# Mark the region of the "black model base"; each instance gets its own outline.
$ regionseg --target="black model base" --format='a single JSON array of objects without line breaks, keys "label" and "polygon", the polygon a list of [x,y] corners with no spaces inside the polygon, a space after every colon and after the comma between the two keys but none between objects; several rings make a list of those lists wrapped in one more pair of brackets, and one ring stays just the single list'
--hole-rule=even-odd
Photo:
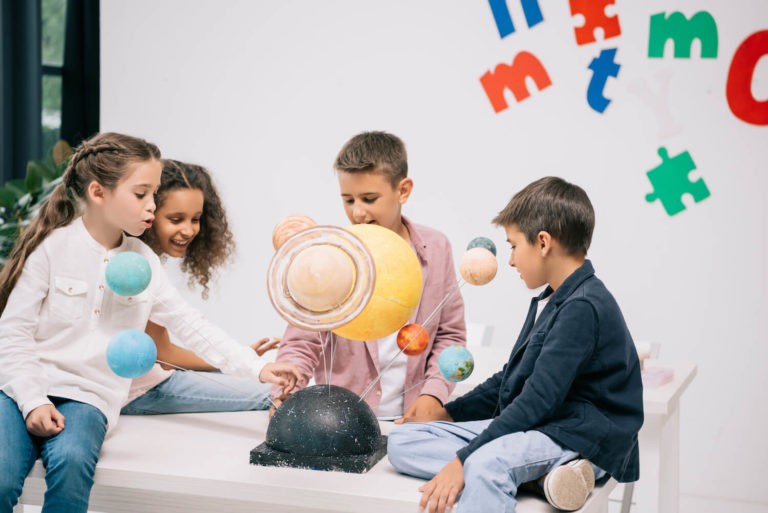
[{"label": "black model base", "polygon": [[364,473],[371,469],[376,463],[386,455],[387,449],[387,437],[382,434],[378,449],[371,453],[358,455],[328,456],[312,456],[288,453],[269,448],[265,441],[250,451],[250,463],[261,466],[275,466],[280,467],[303,468],[314,470],[337,471],[352,473]]}]

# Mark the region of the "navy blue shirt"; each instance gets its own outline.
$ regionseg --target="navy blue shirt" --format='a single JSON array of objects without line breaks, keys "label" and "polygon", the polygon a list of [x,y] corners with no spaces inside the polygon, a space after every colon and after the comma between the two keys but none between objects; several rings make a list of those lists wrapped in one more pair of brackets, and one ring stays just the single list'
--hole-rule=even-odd
[{"label": "navy blue shirt", "polygon": [[[487,428],[457,453],[462,463],[474,451],[489,441],[514,432],[537,430],[596,464],[621,483],[639,479],[638,432],[643,422],[642,387],[638,355],[619,306],[601,281],[595,276],[592,264],[588,259],[553,292],[549,287],[539,296],[532,299],[527,318],[508,361],[500,371],[465,395],[444,406],[455,421],[494,419]],[[537,302],[549,296],[549,301],[536,320]]]}]

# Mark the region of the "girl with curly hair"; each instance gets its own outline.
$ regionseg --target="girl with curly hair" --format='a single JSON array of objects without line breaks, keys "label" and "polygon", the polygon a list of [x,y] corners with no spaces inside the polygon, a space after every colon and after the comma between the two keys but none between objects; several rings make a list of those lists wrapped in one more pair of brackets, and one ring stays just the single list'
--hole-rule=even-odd
[{"label": "girl with curly hair", "polygon": [[[139,237],[161,257],[181,258],[180,267],[187,277],[189,286],[200,285],[203,299],[208,299],[210,282],[216,270],[228,262],[233,254],[235,245],[221,200],[208,172],[201,166],[170,160],[163,160],[161,184],[156,195],[157,210],[152,228]],[[270,404],[269,395],[270,387],[255,381],[209,371],[218,370],[191,352],[172,343],[168,330],[149,321],[145,330],[156,342],[159,363],[146,375],[134,380],[126,404],[120,413],[133,415],[252,410],[267,409]],[[262,339],[251,346],[259,356],[277,346],[278,340]],[[180,368],[187,372],[175,372]]]}]

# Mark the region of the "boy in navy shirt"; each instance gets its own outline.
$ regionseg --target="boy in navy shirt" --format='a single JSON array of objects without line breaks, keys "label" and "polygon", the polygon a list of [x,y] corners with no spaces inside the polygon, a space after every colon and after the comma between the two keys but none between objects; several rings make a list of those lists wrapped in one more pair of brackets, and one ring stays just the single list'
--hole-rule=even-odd
[{"label": "boy in navy shirt", "polygon": [[504,228],[512,251],[509,264],[517,269],[528,289],[549,285],[539,296],[532,299],[528,315],[507,363],[502,369],[472,391],[451,402],[430,418],[421,418],[394,431],[389,437],[388,456],[397,471],[431,480],[421,487],[421,509],[442,513],[457,502],[458,513],[497,511],[515,512],[517,490],[525,483],[535,482],[552,505],[563,510],[578,510],[592,491],[595,479],[608,474],[622,483],[639,479],[638,432],[643,422],[642,387],[637,352],[616,300],[595,275],[591,262],[586,257],[594,226],[594,211],[585,191],[559,178],[547,177],[532,183],[516,194],[492,222]]}]

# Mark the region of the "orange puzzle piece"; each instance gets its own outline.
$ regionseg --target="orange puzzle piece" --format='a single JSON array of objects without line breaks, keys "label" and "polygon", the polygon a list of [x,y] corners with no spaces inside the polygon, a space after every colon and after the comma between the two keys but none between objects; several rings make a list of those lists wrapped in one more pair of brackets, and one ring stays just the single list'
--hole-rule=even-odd
[{"label": "orange puzzle piece", "polygon": [[578,45],[582,45],[596,42],[596,38],[594,32],[596,28],[603,28],[603,39],[608,39],[621,35],[621,30],[619,20],[617,15],[607,16],[605,10],[608,5],[614,5],[615,0],[569,0],[572,17],[581,14],[584,18],[584,24],[578,27],[574,27],[575,36]]}]

